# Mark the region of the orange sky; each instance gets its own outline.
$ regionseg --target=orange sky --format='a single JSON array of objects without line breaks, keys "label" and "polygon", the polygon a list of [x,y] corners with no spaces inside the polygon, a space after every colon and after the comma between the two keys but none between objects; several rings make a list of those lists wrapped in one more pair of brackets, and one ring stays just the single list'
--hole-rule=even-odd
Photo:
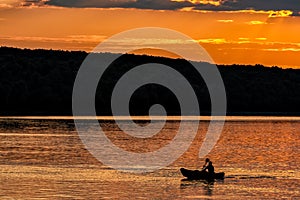
[{"label": "orange sky", "polygon": [[134,28],[153,26],[158,27],[169,28],[183,33],[198,41],[207,51],[216,63],[221,64],[263,64],[269,66],[291,67],[300,68],[300,16],[270,17],[270,12],[238,11],[233,12],[191,11],[187,9],[174,11],[170,10],[145,10],[130,8],[131,9],[93,8],[74,8],[52,7],[48,6],[40,7],[25,7],[3,6],[0,0],[0,45],[27,48],[36,48],[78,50],[90,51],[101,41],[119,32]]}]

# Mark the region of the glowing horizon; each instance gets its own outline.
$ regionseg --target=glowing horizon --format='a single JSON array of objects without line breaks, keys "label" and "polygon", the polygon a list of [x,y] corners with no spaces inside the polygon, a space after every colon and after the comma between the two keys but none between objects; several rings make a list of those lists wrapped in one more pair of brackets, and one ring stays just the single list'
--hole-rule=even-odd
[{"label": "glowing horizon", "polygon": [[[135,28],[148,27],[159,27],[172,29],[184,33],[199,43],[210,55],[216,64],[261,64],[267,66],[276,66],[284,68],[300,68],[300,40],[299,36],[300,24],[300,16],[294,16],[297,12],[289,10],[223,10],[219,11],[195,9],[197,5],[220,6],[220,1],[187,1],[195,7],[172,9],[116,8],[112,7],[100,8],[70,7],[66,6],[44,5],[46,1],[36,1],[41,4],[34,3],[26,6],[20,6],[20,0],[9,1],[3,0],[0,3],[0,24],[1,28],[0,45],[20,48],[39,49],[78,50],[90,52],[102,41],[120,32]],[[145,51],[151,55],[161,55],[154,51]],[[171,1],[177,5],[185,2],[181,1]],[[26,3],[30,1],[21,1]]]}]

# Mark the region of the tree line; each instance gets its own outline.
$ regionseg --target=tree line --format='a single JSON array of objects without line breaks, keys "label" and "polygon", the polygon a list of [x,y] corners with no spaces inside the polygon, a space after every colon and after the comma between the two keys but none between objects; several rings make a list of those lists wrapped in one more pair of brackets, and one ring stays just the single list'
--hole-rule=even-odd
[{"label": "tree line", "polygon": [[[72,115],[72,96],[73,86],[78,70],[88,53],[81,51],[44,50],[40,49],[36,50],[0,47],[0,115]],[[217,65],[225,86],[227,101],[227,115],[300,115],[300,69],[284,69],[277,67],[265,67],[261,65]],[[210,115],[211,103],[207,87],[202,77],[190,63],[182,59],[174,59],[154,56],[125,54],[116,59],[107,69],[99,82],[95,96],[97,115],[111,115],[111,95],[114,87],[120,78],[131,69],[142,64],[151,63],[157,63],[169,66],[176,70],[188,80],[193,88],[199,100],[201,114]],[[147,115],[150,107],[154,104],[162,104],[170,115],[189,114],[194,113],[181,113],[179,103],[174,94],[166,87],[156,84],[147,84],[135,91],[130,100],[129,108],[132,115]],[[196,63],[201,67],[213,67],[209,63]],[[98,54],[104,57],[111,54]]]}]

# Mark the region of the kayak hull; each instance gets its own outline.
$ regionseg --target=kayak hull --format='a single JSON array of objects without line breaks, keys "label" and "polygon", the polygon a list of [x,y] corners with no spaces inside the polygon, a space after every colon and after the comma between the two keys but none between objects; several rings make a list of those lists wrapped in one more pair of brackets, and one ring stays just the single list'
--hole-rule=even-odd
[{"label": "kayak hull", "polygon": [[224,172],[214,173],[214,175],[213,176],[208,173],[209,172],[204,171],[194,170],[190,170],[183,168],[180,169],[180,170],[183,176],[187,178],[187,179],[194,180],[210,180],[219,179],[223,180],[225,176],[225,174]]}]

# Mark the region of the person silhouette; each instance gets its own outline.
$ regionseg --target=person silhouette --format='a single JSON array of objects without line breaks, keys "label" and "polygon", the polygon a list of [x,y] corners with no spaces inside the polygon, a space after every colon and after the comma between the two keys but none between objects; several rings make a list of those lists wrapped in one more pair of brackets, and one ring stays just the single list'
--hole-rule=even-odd
[{"label": "person silhouette", "polygon": [[211,161],[209,161],[208,164],[204,169],[205,171],[207,169],[208,172],[210,177],[213,177],[214,173],[214,166],[213,166]]}]

